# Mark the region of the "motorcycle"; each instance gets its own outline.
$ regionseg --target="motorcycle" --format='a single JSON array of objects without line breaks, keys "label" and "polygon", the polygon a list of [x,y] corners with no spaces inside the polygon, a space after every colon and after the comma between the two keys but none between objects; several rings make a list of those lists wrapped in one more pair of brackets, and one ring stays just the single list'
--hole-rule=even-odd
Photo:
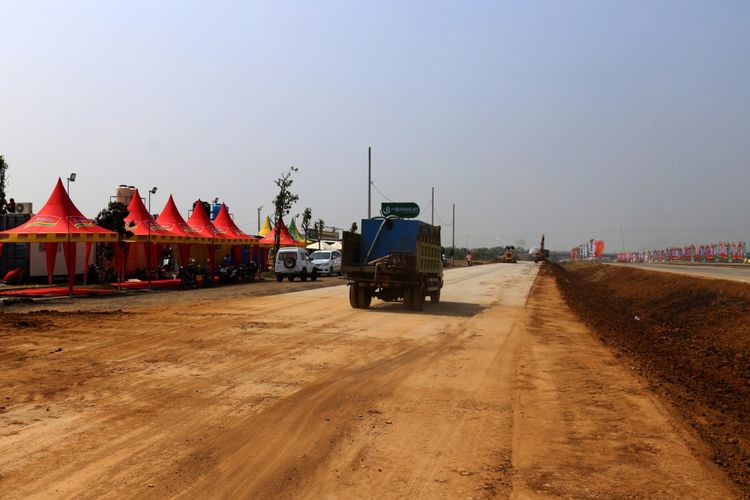
[{"label": "motorcycle", "polygon": [[198,273],[197,265],[193,262],[192,262],[186,266],[180,266],[178,272],[178,278],[181,280],[183,288],[188,289],[194,289],[198,287],[197,277]]},{"label": "motorcycle", "polygon": [[237,283],[240,277],[241,271],[239,267],[235,265],[221,265],[217,271],[219,283],[222,284],[232,284]]},{"label": "motorcycle", "polygon": [[215,285],[213,273],[212,273],[209,265],[207,265],[202,268],[201,276],[202,278],[202,287],[212,287]]},{"label": "motorcycle", "polygon": [[254,282],[258,271],[258,265],[251,261],[247,265],[243,265],[240,270],[243,281],[250,282]]}]

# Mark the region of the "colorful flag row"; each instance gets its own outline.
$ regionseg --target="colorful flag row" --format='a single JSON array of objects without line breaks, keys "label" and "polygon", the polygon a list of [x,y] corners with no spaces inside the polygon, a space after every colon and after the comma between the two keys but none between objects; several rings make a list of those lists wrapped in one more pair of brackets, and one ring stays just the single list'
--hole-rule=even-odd
[{"label": "colorful flag row", "polygon": [[602,240],[596,240],[592,239],[587,242],[581,244],[570,250],[570,258],[573,260],[589,260],[599,258],[604,254],[605,246],[605,242]]},{"label": "colorful flag row", "polygon": [[697,245],[693,244],[683,247],[673,247],[635,252],[625,252],[617,254],[617,261],[622,262],[710,262],[741,263],[747,261],[747,244],[743,241],[735,242],[722,242]]}]

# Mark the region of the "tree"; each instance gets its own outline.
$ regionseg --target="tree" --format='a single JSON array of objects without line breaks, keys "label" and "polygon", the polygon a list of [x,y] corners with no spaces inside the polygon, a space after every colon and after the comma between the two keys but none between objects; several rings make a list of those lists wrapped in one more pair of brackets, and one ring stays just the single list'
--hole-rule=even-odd
[{"label": "tree", "polygon": [[6,187],[7,178],[6,177],[6,172],[8,168],[8,165],[5,160],[3,155],[0,155],[0,213],[5,213]]},{"label": "tree", "polygon": [[274,182],[279,189],[279,192],[273,200],[275,211],[275,222],[274,255],[277,255],[280,245],[280,233],[277,226],[282,222],[284,216],[289,214],[291,207],[298,201],[299,196],[290,191],[293,182],[292,175],[300,169],[291,166],[287,172],[283,172],[279,178]]},{"label": "tree", "polygon": [[312,219],[311,209],[308,207],[303,210],[303,216],[302,225],[306,242],[307,243],[309,228],[310,223]]},{"label": "tree", "polygon": [[[201,201],[202,207],[207,217],[211,218],[211,205],[210,203],[205,201]],[[196,209],[194,206],[194,210]]]},{"label": "tree", "polygon": [[316,234],[318,241],[319,249],[321,249],[321,243],[322,235],[325,225],[324,221],[321,217],[314,225],[315,231],[316,229]]},{"label": "tree", "polygon": [[[109,230],[116,232],[118,235],[118,244],[121,249],[124,245],[123,240],[128,237],[132,236],[132,232],[127,229],[124,220],[129,212],[126,206],[122,203],[115,201],[110,201],[106,209],[101,210],[95,219],[97,225]],[[100,267],[101,276],[100,280],[105,281],[106,269],[101,265],[105,260],[113,261],[115,254],[114,244],[105,244],[103,245],[97,245],[97,251],[96,260]]]},{"label": "tree", "polygon": [[350,232],[355,233],[357,232],[358,228],[358,226],[356,222],[351,223]]}]

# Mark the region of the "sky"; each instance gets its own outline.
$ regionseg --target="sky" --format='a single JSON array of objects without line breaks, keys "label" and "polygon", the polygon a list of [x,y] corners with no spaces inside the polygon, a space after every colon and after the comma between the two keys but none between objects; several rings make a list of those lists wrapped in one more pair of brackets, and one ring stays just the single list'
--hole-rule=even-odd
[{"label": "sky", "polygon": [[276,179],[292,165],[298,168],[292,190],[301,196],[291,213],[292,217],[308,207],[329,226],[347,227],[367,215],[367,151],[372,146],[373,215],[384,201],[414,201],[422,208],[421,220],[431,221],[431,188],[435,189],[435,223],[443,226],[443,245],[452,245],[452,205],[456,204],[455,238],[456,246],[534,245],[545,232],[548,248],[566,250],[590,238],[605,239],[609,251],[632,250],[723,240],[750,239],[750,1],[494,1],[254,2],[122,1],[19,2],[0,0],[0,64],[0,151],[10,166],[8,196],[41,207],[59,177],[78,174],[70,192],[75,203],[89,218],[105,207],[118,184],[136,185],[143,193],[157,185],[151,212],[159,212],[170,193],[185,214],[197,198],[224,201],[243,230],[257,230],[257,206],[270,215]]}]

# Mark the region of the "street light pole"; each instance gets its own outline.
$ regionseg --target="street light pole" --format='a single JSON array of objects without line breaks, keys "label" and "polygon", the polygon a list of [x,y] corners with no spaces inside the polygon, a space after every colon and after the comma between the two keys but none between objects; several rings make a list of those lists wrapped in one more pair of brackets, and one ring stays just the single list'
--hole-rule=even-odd
[{"label": "street light pole", "polygon": [[151,204],[150,206],[151,199],[151,195],[157,193],[157,187],[154,187],[148,191],[148,217],[146,221],[147,226],[148,230],[147,237],[147,250],[146,254],[147,258],[147,270],[148,288],[150,291],[152,287],[151,282],[151,261],[152,263],[151,254],[151,240],[150,235],[151,231]]},{"label": "street light pole", "polygon": [[431,225],[434,225],[434,187],[432,187],[431,204]]},{"label": "street light pole", "polygon": [[71,173],[69,177],[66,179],[67,183],[67,190],[69,196],[70,194],[70,182],[75,182],[76,177],[76,173]]},{"label": "street light pole", "polygon": [[74,280],[74,275],[70,277],[71,267],[71,250],[70,246],[71,242],[70,225],[70,182],[75,182],[76,178],[76,173],[71,173],[67,179],[67,190],[68,198],[66,204],[66,219],[67,241],[67,246],[65,254],[67,255],[66,261],[66,265],[69,275],[69,296],[72,297],[73,293],[73,285],[72,280]]},{"label": "street light pole", "polygon": [[263,208],[263,206],[259,206],[258,208],[257,206],[257,215],[258,233],[260,232],[261,228],[261,221],[260,223],[261,217],[261,211]]},{"label": "street light pole", "polygon": [[455,265],[455,202],[453,205],[453,211],[452,230],[452,264]]},{"label": "street light pole", "polygon": [[367,216],[369,220],[371,217],[371,189],[372,185],[371,176],[371,145],[368,149],[368,203]]}]

